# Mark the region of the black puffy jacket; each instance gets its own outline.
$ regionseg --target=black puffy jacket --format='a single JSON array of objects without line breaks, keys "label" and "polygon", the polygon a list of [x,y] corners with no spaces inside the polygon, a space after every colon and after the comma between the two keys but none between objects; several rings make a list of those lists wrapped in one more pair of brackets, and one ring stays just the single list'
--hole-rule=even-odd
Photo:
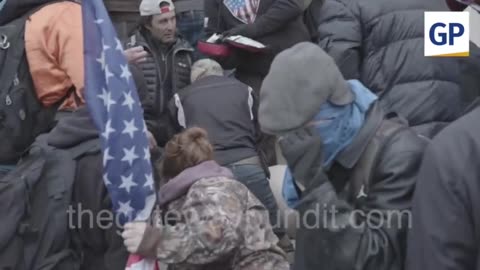
[{"label": "black puffy jacket", "polygon": [[409,223],[409,214],[416,178],[426,141],[405,125],[400,123],[391,128],[396,118],[384,117],[384,112],[380,105],[376,104],[371,107],[364,124],[350,145],[337,155],[331,168],[326,171],[329,181],[311,181],[307,183],[300,203],[297,208],[302,218],[300,227],[296,234],[297,245],[294,270],[353,270],[403,270],[406,248],[407,231]]},{"label": "black puffy jacket", "polygon": [[381,102],[388,110],[396,111],[407,119],[411,125],[419,125],[434,122],[450,122],[458,118],[465,106],[463,100],[461,88],[460,64],[457,58],[437,58],[424,56],[424,11],[448,11],[447,6],[443,0],[404,0],[400,1],[382,0],[326,0],[322,5],[312,4],[319,33],[319,43],[336,61],[346,79],[358,79],[370,89],[380,96]]},{"label": "black puffy jacket", "polygon": [[426,269],[443,270],[461,270],[480,269],[480,212],[477,207],[480,203],[480,127],[478,123],[480,116],[480,106],[469,114],[456,121],[440,133],[430,144],[426,150],[418,176],[418,181],[413,201],[412,228],[409,233],[406,270],[422,270]]},{"label": "black puffy jacket", "polygon": [[[154,43],[153,39],[147,30],[142,27],[129,39],[128,47],[143,46],[149,54],[146,61],[135,66],[143,73],[143,78],[139,78],[133,74],[138,88],[145,88],[145,92],[140,94],[142,103],[145,113],[145,118],[148,129],[154,136],[159,146],[163,146],[176,132],[174,125],[168,115],[167,106],[174,93],[190,84],[190,75],[192,63],[192,58],[193,48],[182,38],[178,37],[177,42],[166,52],[160,50]],[[166,78],[162,78],[162,74],[170,74]]]}]

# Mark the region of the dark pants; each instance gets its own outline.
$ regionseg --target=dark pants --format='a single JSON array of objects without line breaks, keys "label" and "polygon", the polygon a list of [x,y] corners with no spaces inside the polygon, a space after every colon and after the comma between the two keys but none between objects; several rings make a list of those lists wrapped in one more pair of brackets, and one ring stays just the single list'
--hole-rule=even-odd
[{"label": "dark pants", "polygon": [[192,10],[192,11],[183,12],[177,15],[177,26],[179,30],[182,35],[195,49],[194,56],[194,60],[198,60],[204,58],[198,51],[196,46],[199,39],[203,37],[204,31],[204,18],[205,16],[204,11],[197,11]]},{"label": "dark pants", "polygon": [[275,234],[281,239],[285,234],[285,230],[282,224],[278,219],[278,207],[272,191],[265,173],[261,166],[257,165],[230,165],[226,166],[231,170],[237,180],[246,186],[262,203],[266,207],[269,212],[270,223],[271,223]]}]

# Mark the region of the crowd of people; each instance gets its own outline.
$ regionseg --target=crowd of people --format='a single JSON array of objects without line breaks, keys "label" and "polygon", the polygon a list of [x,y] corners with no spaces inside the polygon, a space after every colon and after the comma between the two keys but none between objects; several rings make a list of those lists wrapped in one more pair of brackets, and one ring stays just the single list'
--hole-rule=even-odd
[{"label": "crowd of people", "polygon": [[[46,226],[31,229],[22,213],[41,208],[39,204],[30,209],[29,198],[10,196],[13,188],[46,195],[91,212],[93,217],[112,208],[103,173],[105,157],[96,145],[103,134],[96,129],[85,101],[84,44],[81,1],[23,0],[0,0],[0,215],[7,217],[1,227],[18,226],[10,230],[0,230],[0,269],[62,269],[121,269],[125,267],[129,252],[159,261],[162,269],[227,269],[238,270],[277,269],[312,270],[323,269],[412,270],[428,269],[451,270],[476,269],[480,267],[480,216],[475,207],[480,190],[480,147],[480,27],[480,0],[402,0],[141,0],[138,25],[119,46],[128,62],[143,110],[158,198],[157,209],[147,222],[129,222],[124,226],[85,221],[77,212],[68,228],[69,243],[54,241],[50,247],[40,244],[19,253],[35,231],[38,244],[50,237],[38,236]],[[469,11],[471,40],[469,57],[424,57],[424,11]],[[73,151],[75,163],[70,188],[62,187],[70,195],[53,196],[52,184],[61,174],[47,169],[64,170],[35,161],[39,155],[31,145]],[[263,43],[267,49],[257,52],[229,46],[230,54],[222,56],[199,50],[197,45],[216,33],[220,40],[239,35]],[[283,220],[285,202],[296,213],[295,235],[289,234],[291,223]],[[283,169],[281,178],[272,177],[272,167],[281,165]],[[69,219],[67,212],[59,211],[54,219]],[[18,200],[29,201],[20,207],[12,205]],[[272,187],[281,185],[281,194]],[[177,213],[172,219],[164,213]],[[18,259],[25,255],[24,265]],[[41,195],[32,195],[38,202]]]}]

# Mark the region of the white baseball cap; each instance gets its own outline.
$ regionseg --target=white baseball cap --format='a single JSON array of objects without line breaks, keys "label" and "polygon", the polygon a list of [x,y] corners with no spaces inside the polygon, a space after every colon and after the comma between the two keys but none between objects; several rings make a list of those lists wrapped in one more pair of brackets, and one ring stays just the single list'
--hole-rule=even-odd
[{"label": "white baseball cap", "polygon": [[[175,7],[172,1],[173,0],[142,0],[142,1],[139,8],[141,17],[142,16],[149,16],[162,14],[170,12],[175,10]],[[163,3],[168,4],[167,6],[160,8],[160,7]]]}]

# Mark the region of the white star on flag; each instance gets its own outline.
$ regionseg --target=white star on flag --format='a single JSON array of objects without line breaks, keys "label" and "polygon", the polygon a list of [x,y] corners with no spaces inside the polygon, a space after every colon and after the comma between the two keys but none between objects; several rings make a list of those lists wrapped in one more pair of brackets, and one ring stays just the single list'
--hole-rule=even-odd
[{"label": "white star on flag", "polygon": [[133,110],[133,106],[135,103],[135,102],[132,96],[132,92],[127,92],[129,93],[123,93],[125,100],[122,105],[124,106],[128,106],[131,112]]},{"label": "white star on flag", "polygon": [[129,68],[128,65],[122,65],[120,66],[122,71],[120,78],[125,78],[127,82],[128,82],[131,76],[132,76],[130,70],[129,72]]},{"label": "white star on flag", "polygon": [[148,161],[150,161],[151,156],[149,148],[148,147],[144,149],[144,159]]},{"label": "white star on flag", "polygon": [[122,213],[125,216],[129,216],[130,213],[134,210],[130,205],[131,201],[129,201],[125,203],[119,202],[119,207],[118,212]]},{"label": "white star on flag", "polygon": [[109,160],[113,160],[113,158],[114,157],[110,156],[109,152],[109,148],[106,148],[103,155],[103,166],[105,167],[107,164]]},{"label": "white star on flag", "polygon": [[146,181],[144,185],[144,187],[148,187],[153,190],[154,189],[153,186],[154,181],[153,178],[152,174],[145,174],[145,177]]},{"label": "white star on flag", "polygon": [[105,128],[104,132],[102,134],[103,137],[108,140],[111,133],[115,132],[115,128],[114,130],[111,126],[111,120],[108,120],[106,125]]},{"label": "white star on flag", "polygon": [[114,74],[110,72],[108,65],[105,65],[105,77],[107,85],[109,83],[109,79],[114,76]]},{"label": "white star on flag", "polygon": [[130,167],[131,166],[134,160],[139,158],[135,153],[135,146],[134,146],[130,149],[123,148],[124,154],[124,156],[121,161],[125,161],[129,163]]},{"label": "white star on flag", "polygon": [[103,176],[103,180],[106,186],[113,184],[110,182],[112,181],[109,181],[107,173],[106,172]]},{"label": "white star on flag", "polygon": [[112,105],[116,104],[116,103],[112,98],[111,93],[106,91],[105,89],[102,89],[102,94],[97,96],[103,100],[104,106],[107,108],[107,112],[109,112]]},{"label": "white star on flag", "polygon": [[123,52],[124,50],[123,51],[123,46],[121,42],[118,38],[115,38],[116,44],[116,50]]},{"label": "white star on flag", "polygon": [[133,176],[131,173],[130,176],[127,177],[121,176],[122,182],[119,188],[122,188],[125,189],[129,194],[132,187],[137,186],[137,183],[133,182]]},{"label": "white star on flag", "polygon": [[103,51],[105,51],[111,48],[110,47],[110,46],[107,45],[103,39],[102,40],[102,47]]},{"label": "white star on flag", "polygon": [[123,121],[125,125],[125,129],[122,132],[122,134],[129,134],[132,139],[134,138],[134,132],[138,131],[138,129],[135,125],[134,123],[134,119],[130,120],[132,121]]},{"label": "white star on flag", "polygon": [[102,51],[101,54],[100,58],[97,58],[97,62],[99,62],[101,64],[102,70],[105,70],[106,63],[105,52]]},{"label": "white star on flag", "polygon": [[[101,134],[100,138],[103,155],[103,168],[102,176],[104,184],[108,186],[107,190],[118,225],[123,226],[128,222],[145,221],[150,217],[155,204],[157,195],[155,190],[151,160],[145,160],[143,150],[148,147],[149,143],[146,133],[139,131],[146,128],[143,112],[134,79],[125,56],[123,44],[116,34],[116,30],[104,5],[104,1],[92,0],[82,0],[83,48],[85,76],[85,100],[94,123]],[[125,268],[118,270],[158,270],[155,261],[132,254],[130,255]]]}]

